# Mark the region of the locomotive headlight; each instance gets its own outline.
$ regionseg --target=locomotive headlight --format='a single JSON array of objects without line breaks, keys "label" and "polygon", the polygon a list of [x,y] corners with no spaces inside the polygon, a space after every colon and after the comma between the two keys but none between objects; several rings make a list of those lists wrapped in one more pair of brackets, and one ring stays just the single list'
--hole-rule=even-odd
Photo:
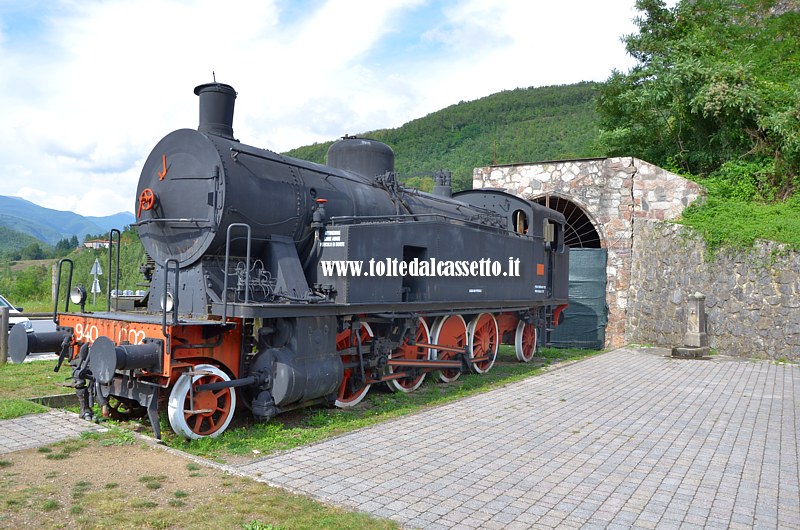
[{"label": "locomotive headlight", "polygon": [[161,301],[160,299],[161,308],[167,312],[173,311],[174,301],[172,293],[168,292],[166,296],[166,300],[162,295]]},{"label": "locomotive headlight", "polygon": [[86,290],[81,286],[76,286],[70,290],[70,301],[75,304],[82,306],[85,302],[87,295]]}]

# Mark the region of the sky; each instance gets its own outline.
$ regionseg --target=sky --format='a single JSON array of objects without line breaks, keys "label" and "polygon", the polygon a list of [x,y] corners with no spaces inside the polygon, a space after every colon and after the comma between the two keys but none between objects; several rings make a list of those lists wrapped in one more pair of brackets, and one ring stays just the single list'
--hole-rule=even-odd
[{"label": "sky", "polygon": [[395,127],[456,103],[477,99],[503,90],[606,80],[613,69],[625,71],[635,63],[625,52],[621,37],[634,32],[634,0],[235,0],[0,0],[0,195],[17,196],[49,208],[95,217],[134,210],[137,184],[142,165],[157,142],[172,130],[198,127],[198,104],[193,87],[215,80],[232,85],[238,93],[233,126],[235,136],[246,144],[279,152],[352,134]]}]

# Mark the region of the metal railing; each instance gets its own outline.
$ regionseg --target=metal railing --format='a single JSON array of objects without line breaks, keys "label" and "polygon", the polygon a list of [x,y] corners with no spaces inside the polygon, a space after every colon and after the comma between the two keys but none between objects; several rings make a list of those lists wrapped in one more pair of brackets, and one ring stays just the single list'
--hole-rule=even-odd
[{"label": "metal railing", "polygon": [[249,303],[249,295],[251,250],[251,226],[245,223],[231,223],[227,229],[224,274],[222,298],[223,306],[222,321],[224,325],[227,321],[228,300],[227,300],[229,271],[228,273],[230,254],[231,230],[235,227],[239,227],[246,228],[247,238],[247,242],[245,276],[245,304]]},{"label": "metal railing", "polygon": [[[109,246],[107,272],[107,310],[111,312],[111,271],[112,257],[114,245],[114,234],[117,234],[116,268],[115,271],[115,290],[119,291],[119,282],[120,272],[119,267],[120,263],[121,241],[121,232],[117,229],[111,229],[109,233]],[[118,310],[118,297],[115,301],[114,311]]]}]

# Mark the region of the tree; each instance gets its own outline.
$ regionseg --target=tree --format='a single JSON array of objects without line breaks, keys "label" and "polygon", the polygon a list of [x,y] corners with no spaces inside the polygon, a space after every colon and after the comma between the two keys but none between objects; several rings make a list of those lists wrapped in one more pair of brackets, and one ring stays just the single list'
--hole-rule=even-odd
[{"label": "tree", "polygon": [[64,255],[69,252],[74,248],[71,244],[70,240],[67,237],[58,241],[55,248],[59,255]]},{"label": "tree", "polygon": [[28,267],[17,274],[10,293],[14,300],[28,300],[37,298],[42,299],[47,298],[50,294],[50,275],[47,267],[40,265]]},{"label": "tree", "polygon": [[29,260],[37,260],[44,259],[46,256],[40,245],[37,243],[32,243],[24,247],[21,251],[21,255],[22,259]]},{"label": "tree", "polygon": [[666,167],[702,176],[711,174],[730,162],[754,162],[771,173],[765,184],[773,187],[777,198],[789,196],[798,186],[797,176],[800,165],[800,7],[796,1],[758,0],[681,0],[674,8],[667,8],[662,0],[637,0],[636,6],[643,14],[635,20],[640,32],[624,37],[626,49],[639,62],[628,73],[615,71],[600,89],[598,108],[601,116],[601,145],[609,155],[633,155]]}]

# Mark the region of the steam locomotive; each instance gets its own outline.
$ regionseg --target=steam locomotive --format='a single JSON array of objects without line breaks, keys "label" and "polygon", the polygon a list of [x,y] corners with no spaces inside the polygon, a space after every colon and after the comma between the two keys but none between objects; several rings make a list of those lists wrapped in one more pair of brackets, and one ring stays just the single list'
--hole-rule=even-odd
[{"label": "steam locomotive", "polygon": [[[372,385],[382,384],[397,392],[414,392],[429,374],[449,383],[465,372],[486,373],[494,364],[500,342],[514,344],[518,360],[530,361],[567,304],[568,249],[563,244],[564,218],[560,213],[499,190],[482,189],[452,193],[449,172],[437,172],[432,194],[405,188],[398,181],[392,148],[374,140],[346,136],[331,146],[324,166],[243,144],[234,138],[232,126],[236,93],[231,86],[215,82],[195,87],[200,106],[199,129],[178,129],[162,139],[147,158],[139,180],[135,209],[139,236],[150,259],[142,269],[150,285],[145,295],[122,306],[109,295],[107,312],[85,312],[85,289],[71,286],[71,261],[59,262],[58,289],[67,270],[69,298],[60,312],[54,307],[55,333],[28,333],[15,327],[9,337],[10,357],[20,363],[29,352],[60,351],[58,367],[68,360],[83,417],[91,418],[93,401],[114,419],[148,415],[156,437],[160,438],[159,409],[166,408],[171,429],[188,439],[219,435],[228,427],[239,404],[261,421],[286,411],[319,403],[350,407],[361,401]],[[112,231],[109,266],[115,249],[118,269],[120,231]],[[70,302],[81,308],[70,312]]]}]

